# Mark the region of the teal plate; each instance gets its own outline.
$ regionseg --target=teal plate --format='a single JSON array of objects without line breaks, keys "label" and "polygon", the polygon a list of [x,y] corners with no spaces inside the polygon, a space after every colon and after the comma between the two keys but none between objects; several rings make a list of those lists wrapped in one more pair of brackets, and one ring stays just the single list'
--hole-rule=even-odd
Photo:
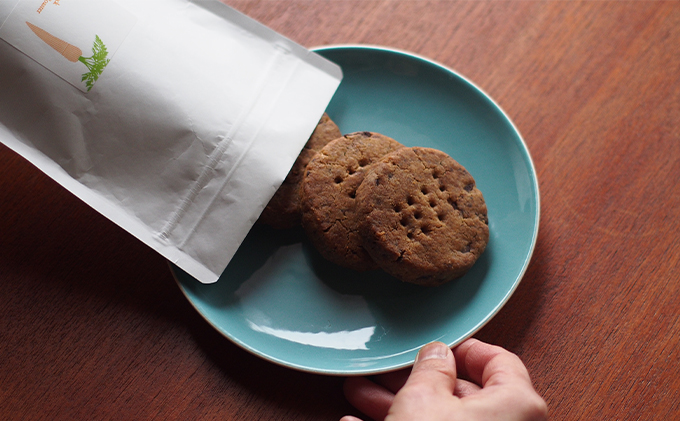
[{"label": "teal plate", "polygon": [[317,53],[343,67],[344,79],[326,111],[344,133],[369,130],[391,136],[406,145],[437,148],[447,153],[468,169],[483,193],[488,207],[490,239],[487,249],[474,266],[464,277],[439,287],[429,288],[402,283],[380,271],[358,273],[338,267],[324,260],[307,241],[301,229],[279,231],[259,226],[254,227],[216,284],[204,285],[171,264],[179,286],[196,310],[223,335],[247,350],[277,364],[308,372],[336,375],[374,374],[411,366],[418,351],[424,344],[437,340],[453,347],[472,335],[491,319],[508,300],[518,285],[529,263],[536,241],[539,222],[539,193],[535,171],[526,145],[514,125],[493,100],[473,84],[453,71],[424,58],[400,51],[368,46],[334,46],[315,49]]}]

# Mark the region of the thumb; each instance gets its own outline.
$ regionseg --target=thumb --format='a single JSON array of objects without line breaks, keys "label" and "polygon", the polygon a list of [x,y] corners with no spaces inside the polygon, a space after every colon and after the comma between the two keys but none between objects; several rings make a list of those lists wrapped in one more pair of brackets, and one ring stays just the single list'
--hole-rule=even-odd
[{"label": "thumb", "polygon": [[404,387],[408,389],[416,387],[422,390],[429,390],[434,394],[442,394],[452,395],[454,391],[456,380],[456,369],[455,360],[452,351],[444,343],[438,342],[433,342],[424,346],[418,354],[411,373]]}]

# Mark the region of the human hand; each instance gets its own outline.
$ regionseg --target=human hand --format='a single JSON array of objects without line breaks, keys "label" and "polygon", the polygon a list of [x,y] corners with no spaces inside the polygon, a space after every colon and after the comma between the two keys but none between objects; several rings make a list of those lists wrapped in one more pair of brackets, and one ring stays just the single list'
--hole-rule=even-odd
[{"label": "human hand", "polygon": [[[444,343],[436,342],[426,345],[420,350],[411,372],[403,371],[376,376],[374,382],[362,377],[348,378],[345,383],[345,394],[349,402],[365,414],[378,421],[402,421],[425,420],[429,421],[486,420],[538,421],[547,419],[547,407],[544,401],[534,390],[527,370],[518,357],[502,348],[484,343],[475,339],[468,339],[452,351]],[[339,421],[362,421],[352,416],[346,416]]]}]

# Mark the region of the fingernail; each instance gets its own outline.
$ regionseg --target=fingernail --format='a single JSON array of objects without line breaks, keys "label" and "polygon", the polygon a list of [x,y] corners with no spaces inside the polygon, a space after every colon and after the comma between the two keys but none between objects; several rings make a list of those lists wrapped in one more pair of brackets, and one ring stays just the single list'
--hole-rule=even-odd
[{"label": "fingernail", "polygon": [[440,342],[434,342],[424,346],[417,355],[415,362],[419,362],[424,361],[430,359],[446,359],[448,354],[448,347],[444,344]]}]

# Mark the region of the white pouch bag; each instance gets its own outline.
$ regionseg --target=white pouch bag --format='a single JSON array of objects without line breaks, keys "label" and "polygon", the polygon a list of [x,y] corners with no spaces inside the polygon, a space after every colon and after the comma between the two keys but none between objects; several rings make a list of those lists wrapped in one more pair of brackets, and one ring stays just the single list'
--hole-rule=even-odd
[{"label": "white pouch bag", "polygon": [[215,0],[1,0],[0,13],[0,140],[97,210],[203,283],[216,282],[264,207],[287,174],[341,81],[342,73],[337,66]]}]

